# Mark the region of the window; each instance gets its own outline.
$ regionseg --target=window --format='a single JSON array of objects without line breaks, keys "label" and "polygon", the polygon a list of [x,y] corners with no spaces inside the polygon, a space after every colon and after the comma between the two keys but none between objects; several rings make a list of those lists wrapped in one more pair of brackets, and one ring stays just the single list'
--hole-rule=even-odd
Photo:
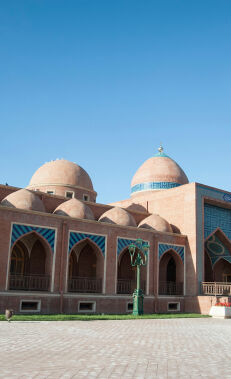
[{"label": "window", "polygon": [[86,313],[91,312],[89,313],[94,313],[96,309],[96,302],[91,302],[83,301],[78,303],[78,312]]},{"label": "window", "polygon": [[129,302],[128,304],[127,302],[127,312],[132,312],[133,310],[133,303]]},{"label": "window", "polygon": [[70,191],[66,191],[65,196],[70,199],[74,197],[74,192]]},{"label": "window", "polygon": [[25,300],[21,300],[20,305],[20,312],[40,312],[41,310],[41,301]]},{"label": "window", "polygon": [[173,302],[175,303],[171,302],[173,303],[168,303],[168,312],[175,311],[180,311],[180,302]]},{"label": "window", "polygon": [[54,194],[54,191],[50,190],[49,191],[48,189],[47,194]]},{"label": "window", "polygon": [[84,202],[85,201],[89,201],[89,195],[84,194],[83,197]]}]

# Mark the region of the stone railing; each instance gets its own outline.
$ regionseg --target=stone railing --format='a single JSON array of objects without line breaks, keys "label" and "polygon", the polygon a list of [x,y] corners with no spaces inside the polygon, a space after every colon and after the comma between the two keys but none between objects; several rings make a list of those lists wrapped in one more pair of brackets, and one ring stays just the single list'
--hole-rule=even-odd
[{"label": "stone railing", "polygon": [[[136,282],[135,280],[127,279],[118,279],[117,282],[117,294],[132,294],[136,288],[137,283]],[[145,293],[146,282],[143,280],[141,280],[141,283],[140,283],[142,291]]]},{"label": "stone railing", "polygon": [[176,282],[178,283],[173,282],[169,282],[165,281],[167,282],[160,282],[159,285],[159,295],[183,295],[183,283],[181,282]]},{"label": "stone railing", "polygon": [[9,285],[9,289],[12,290],[18,290],[37,291],[49,291],[50,283],[50,276],[44,275],[15,275],[11,274],[10,276]]},{"label": "stone railing", "polygon": [[231,296],[231,283],[219,282],[202,282],[202,286],[201,290],[203,295],[220,296]]},{"label": "stone railing", "polygon": [[72,277],[68,282],[68,291],[71,292],[90,293],[102,293],[102,279],[100,278],[79,277],[78,277]]}]

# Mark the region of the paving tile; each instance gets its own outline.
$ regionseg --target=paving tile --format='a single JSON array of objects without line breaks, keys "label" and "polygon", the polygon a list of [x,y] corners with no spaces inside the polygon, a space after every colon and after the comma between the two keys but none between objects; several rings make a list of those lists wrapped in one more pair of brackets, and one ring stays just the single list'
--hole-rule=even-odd
[{"label": "paving tile", "polygon": [[71,321],[67,322],[22,322],[0,323],[0,378],[35,379],[73,379],[90,378],[107,379],[112,378],[139,379],[185,379],[222,377],[224,379],[231,379],[230,361],[231,357],[230,343],[231,337],[231,320],[199,319],[165,319],[161,320],[98,321],[90,322]]}]

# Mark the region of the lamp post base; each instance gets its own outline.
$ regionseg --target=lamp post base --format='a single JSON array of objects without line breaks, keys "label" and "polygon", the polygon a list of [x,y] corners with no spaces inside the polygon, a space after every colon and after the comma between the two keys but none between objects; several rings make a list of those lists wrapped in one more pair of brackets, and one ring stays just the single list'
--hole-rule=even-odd
[{"label": "lamp post base", "polygon": [[143,297],[144,299],[143,291],[141,289],[139,290],[136,289],[133,294],[133,315],[142,315],[143,313]]}]

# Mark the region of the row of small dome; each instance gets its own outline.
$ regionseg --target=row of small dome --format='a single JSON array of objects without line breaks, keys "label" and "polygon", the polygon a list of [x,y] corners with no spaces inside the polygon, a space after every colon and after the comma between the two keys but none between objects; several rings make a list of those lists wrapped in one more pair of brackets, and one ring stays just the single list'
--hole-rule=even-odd
[{"label": "row of small dome", "polygon": [[[42,212],[46,212],[43,202],[37,195],[30,191],[25,189],[22,189],[12,193],[2,200],[1,205],[4,206],[26,210],[32,210]],[[67,216],[74,218],[82,219],[95,220],[92,210],[85,204],[81,201],[73,198],[64,202],[57,207],[53,213],[58,215]],[[137,227],[135,219],[129,212],[122,208],[118,207],[115,207],[110,209],[101,215],[98,221],[125,226],[130,226]],[[157,214],[152,214],[140,222],[138,226],[143,228],[152,229],[163,232],[172,232],[172,228],[168,222]]]}]

